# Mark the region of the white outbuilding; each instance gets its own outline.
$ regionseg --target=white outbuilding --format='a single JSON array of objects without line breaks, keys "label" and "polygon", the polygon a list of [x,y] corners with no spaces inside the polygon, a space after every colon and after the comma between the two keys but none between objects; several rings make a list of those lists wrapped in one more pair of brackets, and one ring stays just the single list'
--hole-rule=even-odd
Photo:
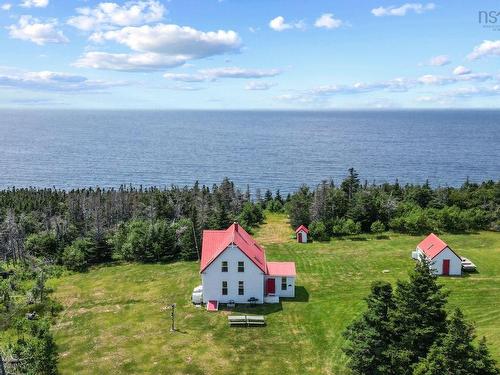
[{"label": "white outbuilding", "polygon": [[456,253],[443,241],[439,237],[433,233],[432,233],[418,244],[416,250],[412,253],[412,257],[417,260],[419,260],[423,257],[427,258],[431,263],[431,268],[436,275],[443,275],[460,276],[462,272],[462,262],[460,256]]},{"label": "white outbuilding", "polygon": [[303,225],[300,225],[295,231],[296,235],[296,239],[298,243],[307,243],[308,241],[308,235],[309,231],[307,227]]}]

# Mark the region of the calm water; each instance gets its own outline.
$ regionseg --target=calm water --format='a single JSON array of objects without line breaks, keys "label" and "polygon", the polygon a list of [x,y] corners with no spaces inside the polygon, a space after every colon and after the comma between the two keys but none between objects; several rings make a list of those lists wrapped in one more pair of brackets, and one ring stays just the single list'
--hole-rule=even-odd
[{"label": "calm water", "polygon": [[471,180],[500,179],[500,111],[402,111],[380,112],[273,112],[151,111],[18,111],[2,110],[0,114],[0,187],[14,186],[29,186],[66,188],[98,185],[110,187],[126,183],[149,185],[190,185],[196,180],[206,184],[218,183],[226,175],[242,187],[282,189],[286,193],[303,183],[315,184],[324,179],[341,180],[350,166],[356,167],[362,178],[371,181],[423,182],[428,178],[433,185],[460,185],[468,175]]}]

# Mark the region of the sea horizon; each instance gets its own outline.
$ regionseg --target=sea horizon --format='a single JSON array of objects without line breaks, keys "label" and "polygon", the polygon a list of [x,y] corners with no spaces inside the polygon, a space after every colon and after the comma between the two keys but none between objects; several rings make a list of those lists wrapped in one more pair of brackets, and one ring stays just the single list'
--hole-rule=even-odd
[{"label": "sea horizon", "polygon": [[468,178],[474,182],[500,179],[498,143],[500,139],[500,109],[446,109],[315,110],[148,110],[32,109],[28,110],[0,110],[0,187],[53,187],[67,189],[95,186],[116,188],[122,185],[167,187],[193,185],[195,181],[207,186],[220,183],[227,176],[241,189],[280,190],[285,193],[294,192],[302,183],[313,187],[325,180],[341,181],[351,166],[369,183],[399,182],[421,184],[428,180],[432,186],[459,186]]}]

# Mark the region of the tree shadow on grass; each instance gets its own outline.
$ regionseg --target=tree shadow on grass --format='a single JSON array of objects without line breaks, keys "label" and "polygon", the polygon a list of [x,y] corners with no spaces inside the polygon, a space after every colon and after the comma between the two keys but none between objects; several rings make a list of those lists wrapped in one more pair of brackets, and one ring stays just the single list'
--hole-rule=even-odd
[{"label": "tree shadow on grass", "polygon": [[378,240],[389,240],[390,238],[390,236],[388,235],[377,235],[374,237]]},{"label": "tree shadow on grass", "polygon": [[365,237],[351,237],[350,240],[353,241],[367,241],[367,238]]}]

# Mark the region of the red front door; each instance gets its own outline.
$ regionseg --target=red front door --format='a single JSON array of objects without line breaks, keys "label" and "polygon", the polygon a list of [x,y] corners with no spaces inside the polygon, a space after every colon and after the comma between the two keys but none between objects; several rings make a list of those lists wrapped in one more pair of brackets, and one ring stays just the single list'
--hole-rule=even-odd
[{"label": "red front door", "polygon": [[271,279],[267,279],[266,286],[266,294],[274,294],[275,292],[275,279],[273,278],[269,278]]},{"label": "red front door", "polygon": [[450,260],[448,259],[443,259],[443,275],[449,275],[450,264]]},{"label": "red front door", "polygon": [[302,234],[300,231],[298,234],[298,242],[300,243],[304,242],[302,240]]}]

